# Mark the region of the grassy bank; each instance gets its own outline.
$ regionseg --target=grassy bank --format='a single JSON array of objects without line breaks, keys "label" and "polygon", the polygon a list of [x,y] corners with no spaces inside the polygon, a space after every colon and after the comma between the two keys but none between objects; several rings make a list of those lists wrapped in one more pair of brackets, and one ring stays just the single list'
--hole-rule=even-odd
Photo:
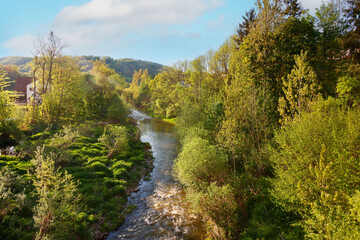
[{"label": "grassy bank", "polygon": [[[107,128],[117,126],[91,122],[74,127],[67,127],[61,130],[47,130],[34,134],[30,134],[25,141],[16,147],[18,155],[14,156],[0,156],[0,178],[8,177],[10,173],[20,180],[4,186],[12,189],[11,193],[14,197],[6,201],[0,200],[2,210],[0,214],[0,239],[33,239],[36,233],[34,225],[33,212],[39,201],[39,195],[35,190],[33,183],[36,178],[34,174],[35,167],[33,161],[37,147],[42,147],[43,155],[50,156],[55,160],[55,169],[59,168],[61,174],[67,173],[71,175],[74,183],[77,187],[76,195],[79,200],[80,211],[74,219],[74,232],[66,239],[103,239],[109,231],[114,230],[124,221],[124,215],[127,211],[126,206],[128,194],[137,186],[140,179],[149,173],[152,168],[152,156],[148,150],[151,146],[140,141],[138,129],[134,126],[129,124],[125,126],[126,130],[126,147],[114,151],[103,140]],[[20,195],[24,198],[22,203],[15,197]]]}]

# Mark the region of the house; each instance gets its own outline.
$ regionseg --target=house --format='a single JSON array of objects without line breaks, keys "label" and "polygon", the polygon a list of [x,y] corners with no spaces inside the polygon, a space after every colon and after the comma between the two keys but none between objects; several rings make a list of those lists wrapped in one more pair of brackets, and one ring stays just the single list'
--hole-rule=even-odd
[{"label": "house", "polygon": [[26,94],[27,98],[26,100],[28,104],[32,98],[34,98],[36,103],[39,104],[41,104],[42,100],[41,101],[41,97],[38,93],[34,87],[34,82],[32,82],[26,86]]},{"label": "house", "polygon": [[15,85],[14,90],[17,92],[18,96],[18,102],[27,102],[27,97],[28,99],[27,92],[27,85],[31,83],[33,80],[33,78],[31,77],[17,77],[15,83]]}]

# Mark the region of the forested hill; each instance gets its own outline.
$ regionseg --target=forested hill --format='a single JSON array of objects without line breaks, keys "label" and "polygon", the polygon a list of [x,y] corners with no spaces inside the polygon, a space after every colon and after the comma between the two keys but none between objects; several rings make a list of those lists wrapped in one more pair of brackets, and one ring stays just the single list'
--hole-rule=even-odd
[{"label": "forested hill", "polygon": [[110,57],[103,57],[103,58],[96,56],[82,56],[77,58],[83,71],[87,71],[91,69],[93,61],[103,59],[108,66],[113,69],[118,73],[120,73],[122,77],[124,77],[127,82],[131,82],[134,71],[138,71],[141,69],[148,69],[148,74],[154,77],[166,66],[156,63],[147,61],[130,59],[129,58],[119,59],[114,59]]},{"label": "forested hill", "polygon": [[[131,82],[132,76],[134,72],[140,69],[148,69],[149,74],[153,76],[157,75],[165,66],[157,63],[147,61],[130,59],[126,58],[122,59],[114,59],[110,57],[86,56],[82,56],[80,57],[74,57],[74,58],[82,68],[83,71],[87,71],[91,70],[93,66],[92,62],[96,60],[104,59],[111,69],[113,69],[122,76],[127,80],[125,81]],[[30,57],[25,57],[12,56],[8,57],[0,57],[0,64],[5,65],[15,65],[19,67],[19,72],[25,73],[29,71],[29,66],[25,65],[33,59]]]}]

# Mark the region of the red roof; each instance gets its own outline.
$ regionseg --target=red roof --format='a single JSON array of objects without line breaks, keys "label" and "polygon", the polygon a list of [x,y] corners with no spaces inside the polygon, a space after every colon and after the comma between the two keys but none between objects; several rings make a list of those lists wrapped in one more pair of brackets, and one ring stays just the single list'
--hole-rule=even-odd
[{"label": "red roof", "polygon": [[15,88],[14,90],[18,92],[21,92],[26,93],[27,88],[26,88],[28,84],[29,84],[33,81],[32,79],[34,78],[30,77],[17,77],[16,80],[15,84]]}]

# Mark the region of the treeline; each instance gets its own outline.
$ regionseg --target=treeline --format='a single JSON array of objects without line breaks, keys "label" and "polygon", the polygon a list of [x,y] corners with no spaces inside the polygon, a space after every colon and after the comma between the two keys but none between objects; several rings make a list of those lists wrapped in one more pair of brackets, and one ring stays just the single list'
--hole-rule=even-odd
[{"label": "treeline", "polygon": [[133,75],[134,71],[138,71],[141,69],[147,69],[149,74],[152,76],[156,76],[161,70],[165,68],[165,66],[160,64],[147,61],[130,59],[114,59],[110,57],[106,57],[102,58],[90,56],[81,56],[83,57],[79,57],[80,63],[80,64],[84,64],[87,61],[103,60],[109,67],[119,73],[124,77],[126,81],[130,83]]},{"label": "treeline", "polygon": [[182,145],[179,155],[175,162],[174,171],[180,182],[186,187],[188,199],[194,209],[208,226],[209,238],[221,239],[360,239],[359,208],[360,112],[359,107],[360,93],[359,16],[360,6],[358,1],[332,1],[321,4],[313,17],[295,0],[258,0],[254,9],[245,14],[236,35],[230,37],[217,51],[211,51],[191,61],[181,62],[151,78],[144,72],[137,72],[130,88],[126,90],[128,99],[154,115],[164,118],[176,118],[176,131]]},{"label": "treeline", "polygon": [[128,193],[151,168],[151,157],[147,150],[149,146],[139,140],[139,131],[127,118],[127,108],[122,99],[126,84],[124,78],[111,69],[101,60],[94,61],[91,72],[83,73],[72,57],[61,55],[64,45],[56,35],[50,33],[47,39],[41,39],[36,47],[34,57],[30,65],[34,92],[27,107],[14,104],[17,96],[13,91],[6,90],[8,74],[5,69],[0,68],[0,149],[8,146],[6,155],[0,155],[0,239],[104,239],[108,231],[116,229],[124,219],[123,215],[132,209],[125,209]]},{"label": "treeline", "polygon": [[[74,56],[70,58],[80,67],[82,72],[90,72],[93,68],[94,62],[99,61],[103,61],[111,69],[115,70],[116,73],[121,74],[125,81],[130,83],[133,75],[134,71],[138,71],[141,69],[148,69],[149,74],[153,76],[157,75],[165,66],[160,64],[147,61],[130,59],[114,59],[110,57],[88,56]],[[0,64],[4,66],[5,69],[8,74],[9,79],[11,83],[9,90],[14,90],[15,81],[17,76],[26,75],[30,75],[31,69],[31,63],[34,58],[28,57],[4,57],[0,59]]]}]

